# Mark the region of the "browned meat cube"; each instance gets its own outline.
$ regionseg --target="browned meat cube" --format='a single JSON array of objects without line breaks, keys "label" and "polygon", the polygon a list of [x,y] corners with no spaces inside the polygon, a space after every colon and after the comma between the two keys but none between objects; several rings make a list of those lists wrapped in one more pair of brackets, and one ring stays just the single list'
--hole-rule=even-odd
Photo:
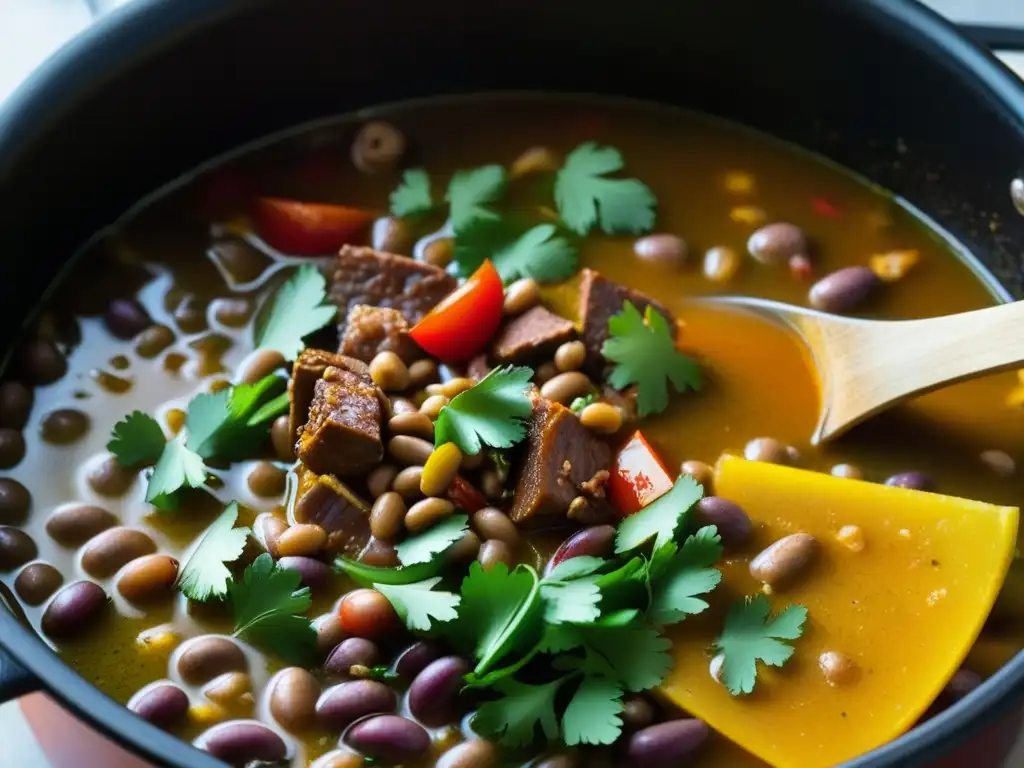
[{"label": "browned meat cube", "polygon": [[370,533],[368,521],[370,509],[368,504],[332,475],[319,475],[305,468],[300,471],[294,511],[295,521],[299,523],[314,523],[324,528],[328,532],[327,548],[329,552],[354,558],[364,549],[370,538]]},{"label": "browned meat cube", "polygon": [[536,306],[507,323],[499,333],[492,347],[494,356],[500,364],[520,364],[535,363],[551,356],[560,344],[575,337],[575,329],[572,322],[551,312],[543,306]]},{"label": "browned meat cube", "polygon": [[586,518],[588,522],[610,516],[613,510],[605,497],[604,486],[609,476],[612,452],[609,446],[580,424],[578,418],[566,407],[547,400],[535,392],[531,396],[533,400],[533,412],[510,516],[517,525],[538,527],[555,524],[565,519],[572,505],[575,519]]},{"label": "browned meat cube", "polygon": [[584,369],[595,380],[602,379],[606,362],[601,353],[602,344],[609,337],[608,318],[621,311],[625,301],[631,301],[642,315],[648,306],[652,306],[665,317],[674,339],[676,332],[676,323],[674,317],[663,305],[644,294],[604,278],[594,270],[582,269],[579,296],[580,321],[582,326],[582,339],[588,352]]},{"label": "browned meat cube", "polygon": [[331,301],[339,307],[339,334],[344,337],[349,313],[356,304],[392,308],[401,312],[409,324],[414,325],[442,299],[456,288],[457,280],[440,268],[405,257],[368,248],[345,245],[335,260],[329,295]]},{"label": "browned meat cube", "polygon": [[296,440],[308,419],[309,410],[313,399],[315,385],[328,367],[332,366],[344,369],[361,376],[369,377],[368,367],[360,360],[320,349],[305,348],[293,365],[292,376],[289,382],[289,423],[292,434]]},{"label": "browned meat cube", "polygon": [[381,437],[382,407],[377,389],[368,378],[344,369],[331,366],[316,383],[308,420],[297,442],[296,451],[299,458],[307,467],[318,474],[331,474],[341,477],[358,476],[368,472],[382,460],[383,446]]},{"label": "browned meat cube", "polygon": [[349,311],[345,328],[339,348],[339,353],[356,358],[368,363],[380,352],[390,351],[396,353],[407,365],[425,356],[408,334],[409,326],[404,316],[398,310],[385,307],[373,307],[365,305],[356,305]]}]

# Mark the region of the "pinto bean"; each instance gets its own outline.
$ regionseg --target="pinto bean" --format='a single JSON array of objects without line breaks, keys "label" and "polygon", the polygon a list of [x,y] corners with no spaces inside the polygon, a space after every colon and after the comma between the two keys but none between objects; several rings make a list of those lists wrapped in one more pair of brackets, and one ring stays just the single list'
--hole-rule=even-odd
[{"label": "pinto bean", "polygon": [[376,665],[380,657],[380,653],[376,644],[371,640],[359,637],[351,637],[342,641],[329,655],[324,665],[325,670],[333,674],[341,676],[348,676],[352,666],[361,666],[372,667]]},{"label": "pinto bean", "polygon": [[586,346],[581,342],[577,340],[563,343],[556,350],[554,356],[554,362],[555,366],[559,372],[566,372],[578,370],[583,366],[586,356]]},{"label": "pinto bean", "polygon": [[308,587],[313,591],[317,591],[326,587],[330,583],[332,576],[332,569],[326,564],[313,558],[304,556],[282,556],[277,563],[280,568],[294,570],[300,574],[301,578],[300,582],[301,586]]},{"label": "pinto bean", "polygon": [[63,588],[54,596],[44,611],[41,623],[44,633],[53,638],[66,638],[83,632],[98,619],[107,604],[107,595],[99,585],[89,581],[78,581]]},{"label": "pinto bean", "polygon": [[792,224],[783,222],[777,222],[759,228],[748,239],[747,248],[750,255],[758,261],[765,264],[786,264],[792,256],[808,254],[808,245],[806,237],[801,229]]},{"label": "pinto bean", "polygon": [[993,449],[982,451],[979,455],[980,461],[992,471],[997,477],[1012,477],[1015,473],[1016,467],[1014,459],[1007,453],[1003,451]]},{"label": "pinto bean", "polygon": [[448,656],[436,660],[424,668],[413,681],[408,692],[408,704],[410,713],[427,727],[438,727],[451,720],[456,713],[457,698],[464,681],[464,676],[469,673],[471,667],[467,661],[457,656]]},{"label": "pinto bean", "polygon": [[466,531],[461,538],[444,553],[445,560],[450,563],[465,563],[475,559],[479,552],[481,542],[477,534],[472,531]]},{"label": "pinto bean", "polygon": [[441,520],[452,515],[454,511],[454,505],[446,499],[435,497],[430,497],[413,504],[407,511],[404,520],[406,529],[411,533],[417,533],[425,530]]},{"label": "pinto bean", "polygon": [[345,739],[349,745],[368,756],[397,763],[403,763],[413,761],[427,753],[431,744],[431,738],[427,731],[413,721],[394,715],[379,715],[358,723],[347,731]]},{"label": "pinto bean", "polygon": [[303,556],[307,557],[315,554],[323,548],[327,540],[327,534],[324,528],[315,524],[307,524],[299,523],[291,526],[281,533],[277,542],[278,553],[281,557],[298,556]]},{"label": "pinto bean", "polygon": [[289,419],[288,415],[282,415],[275,419],[271,427],[271,442],[276,456],[278,460],[286,462],[293,462],[295,458],[294,438],[289,423]]},{"label": "pinto bean", "polygon": [[491,742],[477,737],[463,742],[446,751],[437,761],[436,768],[493,768],[498,765],[499,757],[497,747]]},{"label": "pinto bean", "polygon": [[404,435],[398,435],[390,439],[388,443],[388,452],[399,464],[423,466],[433,451],[433,444],[420,438]]},{"label": "pinto bean", "polygon": [[367,478],[367,487],[372,498],[378,498],[390,489],[398,473],[397,468],[393,465],[385,463],[380,465],[370,472]]},{"label": "pinto bean", "polygon": [[635,241],[633,251],[640,261],[650,265],[665,268],[680,268],[686,261],[688,251],[686,241],[675,235],[664,233],[659,233],[646,236]]},{"label": "pinto bean", "polygon": [[35,606],[42,604],[47,599],[63,584],[63,575],[54,567],[46,563],[38,562],[28,565],[20,571],[14,583],[14,587],[20,599],[28,605]]},{"label": "pinto bean", "polygon": [[163,597],[170,597],[172,593],[171,589],[177,577],[179,562],[174,558],[160,553],[137,558],[126,565],[117,582],[117,589],[126,600],[133,603],[147,603]]},{"label": "pinto bean", "polygon": [[434,437],[434,426],[429,417],[417,411],[396,414],[388,421],[388,427],[391,433],[397,435],[409,435],[433,441]]},{"label": "pinto bean", "polygon": [[447,237],[435,237],[426,243],[422,250],[422,260],[428,264],[444,269],[447,268],[454,258],[454,242],[453,238]]},{"label": "pinto bean", "polygon": [[522,314],[540,302],[540,291],[537,282],[531,278],[522,278],[513,282],[506,288],[503,307],[503,313],[507,316],[516,316]]},{"label": "pinto bean", "polygon": [[241,648],[233,641],[225,637],[216,635],[206,635],[189,640],[181,647],[177,662],[178,673],[185,682],[191,685],[201,685],[225,673],[235,671],[248,672],[248,662]]},{"label": "pinto bean", "polygon": [[808,297],[810,303],[813,307],[822,311],[838,314],[848,313],[858,308],[872,298],[882,284],[880,278],[869,268],[861,266],[852,266],[835,271],[819,280],[811,287]]},{"label": "pinto bean", "polygon": [[385,351],[376,354],[369,364],[369,372],[372,380],[383,392],[395,392],[402,391],[408,388],[410,383],[410,376],[407,366],[394,351]]},{"label": "pinto bean", "polygon": [[84,504],[70,504],[61,506],[50,515],[45,526],[47,533],[59,544],[66,547],[77,547],[108,529],[117,525],[118,519],[114,514],[99,506]]},{"label": "pinto bean", "polygon": [[287,471],[267,461],[262,461],[255,464],[245,480],[251,492],[256,496],[264,498],[272,498],[279,497],[284,493],[287,482]]},{"label": "pinto bean", "polygon": [[503,541],[509,548],[514,549],[518,548],[522,540],[518,529],[509,517],[501,510],[494,507],[486,507],[474,513],[472,517],[472,524],[475,531],[485,539],[498,540]]},{"label": "pinto bean", "polygon": [[6,526],[0,528],[0,571],[11,571],[36,557],[38,550],[35,543],[29,535],[20,529]]},{"label": "pinto bean", "polygon": [[726,499],[715,496],[709,496],[701,499],[695,507],[695,515],[700,525],[715,525],[725,547],[734,548],[741,547],[749,538],[752,531],[752,524],[749,517],[739,505]]},{"label": "pinto bean", "polygon": [[376,538],[388,541],[394,541],[404,528],[404,519],[406,512],[406,506],[402,498],[397,492],[390,491],[378,496],[370,512],[369,524],[372,535]]},{"label": "pinto bean", "polygon": [[281,536],[288,528],[288,524],[271,513],[262,513],[256,517],[253,526],[253,535],[266,551],[276,558],[280,556],[278,548],[278,542]]},{"label": "pinto bean", "polygon": [[317,702],[321,694],[321,686],[314,676],[307,670],[299,667],[290,667],[276,674],[268,686],[270,693],[269,709],[275,720],[291,733],[302,731],[312,725],[316,717]]},{"label": "pinto bean", "polygon": [[491,569],[502,562],[507,568],[511,569],[515,564],[515,560],[513,551],[504,541],[498,540],[486,540],[480,547],[477,558],[481,566],[485,571]]},{"label": "pinto bean", "polygon": [[373,680],[355,680],[336,685],[324,691],[315,704],[315,712],[316,718],[321,727],[339,733],[357,720],[373,714],[394,712],[397,706],[397,698],[394,692],[383,683]]},{"label": "pinto bean", "polygon": [[130,561],[155,552],[156,546],[151,537],[142,531],[124,527],[116,527],[107,530],[91,539],[82,552],[81,563],[84,571],[97,578],[108,578]]},{"label": "pinto bean", "polygon": [[579,416],[581,424],[585,427],[600,434],[612,435],[619,431],[622,426],[624,419],[622,411],[618,408],[607,403],[598,402],[587,405],[582,411]]},{"label": "pinto bean", "polygon": [[186,693],[176,685],[164,683],[148,686],[137,693],[128,701],[127,708],[149,722],[161,728],[168,728],[176,724],[184,718],[189,708],[189,699]]},{"label": "pinto bean", "polygon": [[570,371],[556,375],[541,386],[541,395],[547,399],[565,405],[571,402],[574,398],[586,395],[593,389],[593,384],[586,375],[578,371]]},{"label": "pinto bean", "polygon": [[196,743],[199,748],[232,766],[244,766],[254,762],[271,762],[283,760],[287,753],[287,748],[283,739],[275,732],[266,726],[254,721],[236,720],[216,725],[200,736]]},{"label": "pinto bean", "polygon": [[780,539],[761,552],[750,561],[749,569],[752,577],[775,588],[783,587],[792,582],[800,573],[804,571],[816,554],[819,546],[814,536],[806,533],[795,533]]},{"label": "pinto bean", "polygon": [[709,735],[709,728],[702,720],[684,718],[653,725],[638,731],[630,737],[627,748],[627,757],[629,764],[646,766],[669,765],[680,765],[703,745]]},{"label": "pinto bean", "polygon": [[616,532],[614,527],[610,525],[597,525],[582,529],[571,536],[560,545],[549,561],[545,569],[545,575],[549,575],[561,562],[579,556],[605,557],[611,554],[614,543]]}]

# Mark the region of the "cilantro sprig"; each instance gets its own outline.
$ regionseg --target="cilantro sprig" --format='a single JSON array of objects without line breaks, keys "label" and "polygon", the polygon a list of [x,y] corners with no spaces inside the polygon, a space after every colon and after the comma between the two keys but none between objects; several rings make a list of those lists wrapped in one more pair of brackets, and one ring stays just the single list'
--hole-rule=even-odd
[{"label": "cilantro sprig", "polygon": [[449,184],[446,198],[450,206],[450,217],[452,228],[457,233],[472,221],[483,219],[497,219],[498,215],[490,206],[502,197],[507,186],[507,173],[503,166],[496,165],[489,165],[473,169],[456,171]]},{"label": "cilantro sprig", "polygon": [[460,602],[460,596],[446,591],[432,589],[442,580],[440,576],[405,585],[374,584],[374,588],[386,597],[402,620],[410,630],[426,632],[432,628],[432,622],[443,623],[455,619],[458,615],[456,609]]},{"label": "cilantro sprig", "polygon": [[222,598],[227,594],[231,573],[225,565],[237,560],[241,555],[250,532],[248,527],[234,528],[239,512],[237,504],[231,503],[208,528],[180,570],[176,585],[191,601],[204,602],[213,597]]},{"label": "cilantro sprig", "polygon": [[670,490],[637,512],[625,518],[618,527],[616,534],[615,549],[616,553],[626,553],[636,549],[651,539],[655,538],[654,549],[656,553],[671,543],[677,530],[684,526],[690,509],[703,497],[703,487],[688,475],[681,475]]},{"label": "cilantro sprig", "polygon": [[476,455],[485,445],[494,448],[508,448],[522,440],[526,433],[526,420],[533,410],[527,392],[533,372],[530,368],[508,366],[495,369],[474,386],[453,398],[450,403],[442,408],[435,423],[435,445],[439,446],[447,442],[454,442],[465,455]]},{"label": "cilantro sprig", "polygon": [[391,194],[389,198],[391,213],[399,217],[410,217],[427,213],[434,208],[434,204],[431,197],[429,174],[422,168],[406,169],[403,175],[401,183]]},{"label": "cilantro sprig", "polygon": [[337,309],[333,304],[325,303],[327,294],[326,279],[316,266],[307,264],[300,267],[272,294],[261,305],[254,319],[253,332],[255,347],[276,350],[288,360],[294,360],[304,346],[303,339],[331,322],[337,314]]},{"label": "cilantro sprig", "polygon": [[621,311],[609,318],[608,325],[610,336],[602,345],[602,355],[615,365],[608,378],[609,385],[621,391],[633,384],[637,384],[637,407],[640,418],[664,411],[668,405],[668,383],[679,393],[688,389],[699,390],[701,383],[701,368],[691,359],[677,350],[665,318],[651,306],[647,307],[643,317],[631,301],[626,301]]},{"label": "cilantro sprig", "polygon": [[459,276],[469,276],[486,260],[490,259],[504,282],[509,283],[521,277],[529,277],[540,283],[558,282],[573,276],[579,264],[576,243],[560,234],[555,224],[546,223],[524,228],[511,221],[479,218],[468,223],[456,233],[453,269]]},{"label": "cilantro sprig", "polygon": [[418,534],[406,538],[396,546],[399,562],[406,567],[431,562],[457,542],[468,531],[468,515],[452,515]]},{"label": "cilantro sprig", "polygon": [[613,147],[599,147],[595,142],[587,142],[579,146],[568,155],[563,166],[557,173],[554,191],[559,214],[568,228],[580,235],[585,235],[597,226],[607,234],[632,234],[650,232],[654,226],[656,200],[650,189],[636,178],[609,178],[608,174],[620,171],[624,165],[621,153]]},{"label": "cilantro sprig", "polygon": [[771,608],[768,598],[763,593],[753,597],[748,597],[732,605],[727,614],[723,631],[716,641],[716,649],[723,654],[722,681],[732,695],[750,694],[755,687],[758,660],[770,666],[781,667],[794,654],[794,648],[783,641],[797,639],[802,635],[807,616],[807,609],[801,605],[791,605],[775,616],[770,616]]}]

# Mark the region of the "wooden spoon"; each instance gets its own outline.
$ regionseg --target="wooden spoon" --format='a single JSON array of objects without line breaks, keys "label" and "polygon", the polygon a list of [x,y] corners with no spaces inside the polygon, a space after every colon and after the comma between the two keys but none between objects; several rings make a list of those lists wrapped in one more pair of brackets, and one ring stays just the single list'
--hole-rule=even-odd
[{"label": "wooden spoon", "polygon": [[970,312],[920,320],[880,321],[842,317],[773,301],[744,297],[711,297],[700,302],[746,309],[794,328],[808,345],[818,373],[822,392],[821,413],[811,444],[828,441],[865,419],[914,396],[951,384],[1002,370],[1024,367],[1024,300]]}]

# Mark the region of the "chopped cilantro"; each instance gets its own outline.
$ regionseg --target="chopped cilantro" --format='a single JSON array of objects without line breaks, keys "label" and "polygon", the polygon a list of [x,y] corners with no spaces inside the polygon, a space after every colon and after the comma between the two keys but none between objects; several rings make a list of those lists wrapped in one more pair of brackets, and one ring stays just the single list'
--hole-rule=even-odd
[{"label": "chopped cilantro", "polygon": [[207,469],[202,458],[186,446],[186,432],[182,431],[172,440],[166,444],[149,478],[146,496],[146,501],[163,510],[176,510],[179,503],[177,492],[184,488],[199,488],[206,482]]},{"label": "chopped cilantro", "polygon": [[325,278],[316,266],[308,264],[300,267],[270,296],[263,302],[254,320],[254,342],[256,347],[278,350],[287,360],[294,360],[305,345],[302,339],[331,322],[337,313],[335,305],[323,303],[327,295]]},{"label": "chopped cilantro", "polygon": [[431,562],[461,538],[468,529],[468,517],[464,515],[452,515],[420,533],[406,538],[396,546],[398,557],[403,566],[408,566]]},{"label": "chopped cilantro", "polygon": [[576,623],[590,623],[600,615],[598,604],[601,598],[601,593],[597,585],[599,577],[591,575],[606,564],[601,558],[582,556],[563,561],[546,577],[540,582],[540,592],[545,604],[544,619],[549,624]]},{"label": "chopped cilantro", "polygon": [[431,629],[431,620],[438,622],[449,622],[457,617],[456,607],[460,601],[460,596],[446,591],[433,591],[433,587],[442,579],[437,576],[423,581],[405,585],[374,584],[374,588],[386,597],[410,630],[426,632]]},{"label": "chopped cilantro", "polygon": [[231,503],[208,528],[180,570],[177,580],[177,586],[192,601],[203,602],[213,597],[224,597],[227,593],[231,573],[224,564],[238,559],[241,555],[250,532],[249,528],[233,528],[239,513],[237,504]]},{"label": "chopped cilantro", "polygon": [[357,561],[338,557],[335,561],[335,571],[345,573],[361,586],[368,587],[378,584],[395,585],[406,585],[422,581],[437,575],[441,568],[441,562],[437,559],[427,562],[409,566],[396,568],[371,566]]},{"label": "chopped cilantro", "polygon": [[450,217],[452,226],[456,234],[472,221],[479,219],[497,219],[499,215],[486,206],[497,201],[504,193],[507,183],[507,175],[505,169],[498,165],[489,165],[474,169],[457,171],[450,181],[446,198],[450,204]]},{"label": "chopped cilantro", "polygon": [[568,676],[540,685],[530,685],[508,678],[495,683],[494,687],[503,697],[481,705],[474,716],[472,723],[474,727],[492,738],[501,738],[504,743],[510,746],[526,746],[534,741],[538,723],[546,739],[551,740],[560,735],[555,707],[557,693]]},{"label": "chopped cilantro", "polygon": [[555,198],[559,213],[568,228],[580,235],[585,235],[598,225],[606,234],[639,233],[651,231],[654,225],[656,200],[650,189],[637,179],[621,178],[608,178],[607,174],[621,170],[624,164],[620,152],[612,147],[599,147],[592,141],[579,146],[568,155],[563,166],[558,172],[555,183]]},{"label": "chopped cilantro", "polygon": [[484,445],[496,448],[508,448],[522,440],[526,433],[525,421],[532,413],[532,404],[526,393],[533,373],[530,368],[509,366],[495,369],[473,387],[459,394],[441,410],[435,424],[435,444],[439,446],[447,442],[454,442],[465,455],[476,455]]},{"label": "chopped cilantro", "polygon": [[[721,573],[712,566],[720,560],[723,552],[720,536],[714,526],[705,526],[687,538],[681,549],[670,558],[652,583],[652,597],[647,616],[653,623],[665,625],[682,621],[686,616],[700,613],[707,609],[708,603],[696,596],[711,592],[721,581]],[[669,544],[664,548],[675,549],[675,544]]]},{"label": "chopped cilantro", "polygon": [[638,414],[641,418],[650,414],[663,412],[668,404],[668,383],[671,382],[677,392],[683,392],[687,387],[698,391],[701,383],[700,368],[695,362],[677,350],[664,317],[652,307],[648,306],[643,317],[631,302],[625,301],[622,311],[608,319],[610,337],[602,345],[602,355],[615,366],[608,378],[609,384],[619,391],[637,383],[637,398]]},{"label": "chopped cilantro", "polygon": [[596,625],[574,627],[580,646],[584,652],[583,656],[561,656],[556,659],[555,668],[565,670],[579,670],[590,676],[600,676],[621,682],[627,690],[638,692],[657,686],[662,682],[672,667],[671,642],[651,627],[630,625],[618,626]]},{"label": "chopped cilantro", "polygon": [[596,393],[590,393],[585,396],[574,398],[570,405],[570,410],[579,415],[587,406],[597,402],[598,398]]},{"label": "chopped cilantro", "polygon": [[755,687],[758,660],[771,666],[780,667],[792,656],[794,648],[783,641],[801,637],[808,610],[802,605],[791,605],[775,616],[770,617],[771,606],[767,597],[760,593],[755,598],[748,597],[732,605],[727,614],[723,631],[716,641],[715,649],[723,654],[722,681],[732,695],[750,694]]},{"label": "chopped cilantro", "polygon": [[681,475],[670,490],[637,512],[625,518],[618,526],[616,537],[616,553],[625,553],[637,548],[653,537],[655,538],[654,549],[656,551],[673,540],[676,531],[680,529],[689,511],[703,496],[703,487],[688,475]]},{"label": "chopped cilantro", "polygon": [[433,207],[430,188],[430,180],[426,171],[420,167],[416,169],[409,169],[404,172],[401,183],[390,195],[390,206],[392,214],[399,217],[408,217],[429,212]]},{"label": "chopped cilantro", "polygon": [[111,439],[107,445],[108,450],[114,455],[120,465],[124,467],[145,466],[154,464],[158,461],[166,443],[163,431],[157,421],[152,417],[140,411],[134,411],[114,426]]},{"label": "chopped cilantro", "polygon": [[309,587],[299,588],[301,574],[297,571],[278,567],[269,554],[263,553],[245,569],[242,582],[228,582],[230,602],[235,619],[234,635],[274,653],[287,661],[304,665],[316,656],[316,632],[303,614],[312,603]]},{"label": "chopped cilantro", "polygon": [[618,738],[622,730],[622,720],[619,714],[625,709],[622,701],[623,689],[618,683],[601,677],[586,677],[580,684],[566,708],[562,720],[562,733],[564,742],[569,746],[584,744],[604,745],[611,744]]},{"label": "chopped cilantro", "polygon": [[456,233],[453,267],[459,275],[469,276],[487,259],[491,260],[504,282],[508,283],[522,277],[530,277],[540,283],[558,282],[573,276],[577,267],[577,250],[574,244],[557,233],[557,228],[552,224],[539,224],[524,231],[506,222],[489,219],[475,219]]},{"label": "chopped cilantro", "polygon": [[272,374],[252,384],[240,384],[217,392],[197,395],[189,403],[186,421],[188,433],[187,446],[204,458],[238,459],[253,455],[265,439],[268,431],[267,423],[288,410],[285,378]]}]

